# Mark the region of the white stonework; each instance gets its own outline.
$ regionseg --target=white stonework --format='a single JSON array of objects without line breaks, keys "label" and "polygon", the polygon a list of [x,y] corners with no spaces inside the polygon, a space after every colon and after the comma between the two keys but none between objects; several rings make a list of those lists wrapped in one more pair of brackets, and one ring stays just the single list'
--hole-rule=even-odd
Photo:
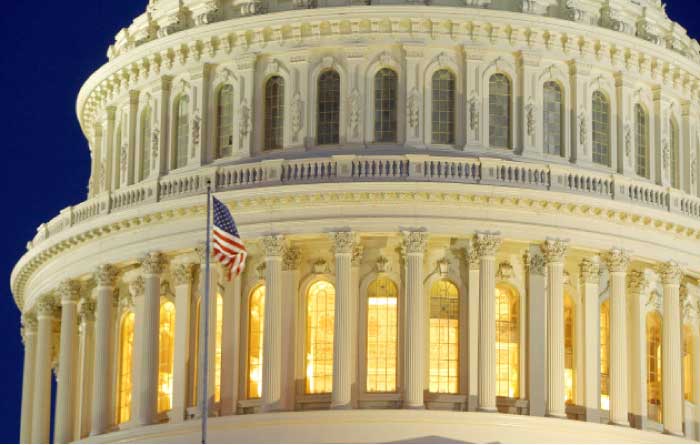
[{"label": "white stonework", "polygon": [[[12,296],[22,313],[25,348],[21,442],[48,442],[51,415],[56,420],[55,442],[148,442],[197,441],[199,389],[207,378],[212,441],[389,442],[437,437],[470,442],[549,441],[630,442],[700,440],[700,44],[669,18],[659,0],[434,0],[424,2],[313,0],[150,0],[146,12],[117,34],[106,63],[86,81],[78,96],[77,113],[92,159],[87,198],[40,226],[11,275]],[[244,274],[229,281],[225,271],[213,266],[210,308],[198,306],[204,287],[205,194],[208,185],[231,210],[250,253]],[[439,320],[456,327],[451,371],[451,386],[441,386],[432,340]],[[649,400],[647,347],[650,315],[664,320],[658,333],[661,400]],[[321,311],[309,297],[311,286],[322,281],[332,288],[332,338],[310,338]],[[326,355],[325,391],[308,390],[314,350]],[[381,330],[389,339],[385,365],[367,358],[378,350],[367,339]],[[433,298],[434,286],[450,282],[458,300],[448,317],[450,293]],[[50,413],[52,367],[59,379],[56,412]],[[175,326],[163,325],[159,310],[171,302]],[[396,295],[368,291],[377,282],[395,284]],[[209,318],[210,344],[198,344],[203,317]],[[250,299],[264,285],[264,309],[258,314]],[[370,370],[388,381],[385,391],[371,388]],[[503,291],[517,296],[517,305],[503,305]],[[209,374],[198,371],[207,347]],[[171,368],[161,366],[166,351],[172,351]],[[126,330],[125,314],[132,313],[133,331]],[[607,322],[609,338],[601,338],[601,321]],[[377,329],[379,313],[390,322]]]}]

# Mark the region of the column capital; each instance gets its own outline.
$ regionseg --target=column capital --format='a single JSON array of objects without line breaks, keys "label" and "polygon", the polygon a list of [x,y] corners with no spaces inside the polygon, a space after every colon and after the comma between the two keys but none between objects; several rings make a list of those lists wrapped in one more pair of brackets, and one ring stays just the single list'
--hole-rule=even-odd
[{"label": "column capital", "polygon": [[284,249],[284,235],[268,235],[263,237],[261,241],[264,252],[266,257],[281,257]]},{"label": "column capital", "polygon": [[116,270],[112,265],[108,264],[103,264],[98,266],[98,267],[94,274],[94,278],[98,286],[107,287],[113,287],[117,275]]},{"label": "column capital", "polygon": [[66,280],[60,283],[58,290],[58,293],[60,300],[61,305],[72,304],[77,304],[79,299],[80,287],[79,283],[73,280]]},{"label": "column capital", "polygon": [[565,255],[568,248],[568,240],[556,239],[551,238],[546,240],[541,244],[540,248],[543,254],[546,263],[561,263],[563,260]]},{"label": "column capital", "polygon": [[353,267],[359,267],[361,263],[363,255],[363,251],[364,249],[362,245],[358,243],[357,243],[353,246],[352,257],[351,261]]},{"label": "column capital", "polygon": [[680,281],[682,273],[681,269],[678,263],[674,261],[670,261],[661,264],[658,266],[657,271],[664,285],[680,285]]},{"label": "column capital", "polygon": [[628,253],[622,249],[618,248],[614,248],[609,251],[603,254],[603,260],[606,264],[608,268],[611,273],[626,273],[628,268],[630,259]]},{"label": "column capital", "polygon": [[539,254],[532,254],[527,250],[523,256],[523,262],[527,271],[531,274],[535,275],[544,276],[545,272],[545,267],[546,263],[543,255]]},{"label": "column capital", "polygon": [[32,313],[23,314],[21,320],[23,328],[22,327],[23,332],[28,333],[35,333],[38,326],[38,322],[36,316]]},{"label": "column capital", "polygon": [[336,232],[332,233],[332,237],[334,242],[335,254],[352,254],[353,247],[355,243],[356,237],[355,232],[346,231],[344,232]]},{"label": "column capital", "polygon": [[193,273],[193,263],[180,263],[182,264],[177,264],[171,267],[171,273],[173,280],[174,286],[178,286],[189,285],[192,283]]},{"label": "column capital", "polygon": [[143,273],[148,274],[153,274],[157,275],[162,273],[165,265],[165,261],[163,255],[159,252],[156,251],[147,253],[141,260],[141,266]]},{"label": "column capital", "polygon": [[132,280],[128,282],[129,293],[131,294],[132,298],[136,298],[142,296],[144,293],[144,288],[145,284],[143,276],[139,275]]},{"label": "column capital", "polygon": [[628,275],[628,287],[629,291],[636,294],[640,294],[646,287],[648,282],[645,275],[643,271],[637,270],[632,270]]},{"label": "column capital", "polygon": [[404,232],[404,245],[406,254],[421,254],[424,252],[427,242],[428,234],[425,232],[413,231],[415,232]]},{"label": "column capital", "polygon": [[293,246],[289,246],[284,249],[283,254],[282,262],[283,270],[288,271],[297,270],[299,267],[301,256],[301,251],[299,247]]},{"label": "column capital", "polygon": [[96,304],[94,300],[90,299],[82,299],[80,303],[78,311],[79,311],[79,317],[81,322],[90,322],[95,321],[95,316]]},{"label": "column capital", "polygon": [[50,294],[45,294],[38,299],[36,306],[37,318],[39,319],[48,317],[51,318],[55,316],[57,308],[54,296]]},{"label": "column capital", "polygon": [[502,242],[499,232],[477,232],[474,237],[473,244],[480,258],[487,257],[491,257],[495,256]]},{"label": "column capital", "polygon": [[599,280],[600,268],[599,264],[589,259],[583,259],[579,265],[580,273],[581,280],[586,283],[593,284],[598,283]]}]

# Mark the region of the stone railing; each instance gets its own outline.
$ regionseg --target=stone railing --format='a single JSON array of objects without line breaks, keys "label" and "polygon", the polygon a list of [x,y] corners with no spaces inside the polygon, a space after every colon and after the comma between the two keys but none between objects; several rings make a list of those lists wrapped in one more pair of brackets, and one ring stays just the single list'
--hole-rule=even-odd
[{"label": "stone railing", "polygon": [[689,217],[700,221],[700,198],[673,189],[635,180],[619,175],[588,171],[563,165],[515,161],[491,158],[451,157],[424,155],[379,155],[373,156],[338,155],[322,158],[265,160],[252,163],[206,167],[188,172],[169,175],[104,194],[72,207],[67,208],[49,222],[40,226],[35,237],[28,247],[39,243],[68,228],[107,214],[135,208],[140,205],[177,199],[205,193],[208,184],[217,192],[259,187],[316,183],[404,181],[479,184],[569,193],[634,204]]}]

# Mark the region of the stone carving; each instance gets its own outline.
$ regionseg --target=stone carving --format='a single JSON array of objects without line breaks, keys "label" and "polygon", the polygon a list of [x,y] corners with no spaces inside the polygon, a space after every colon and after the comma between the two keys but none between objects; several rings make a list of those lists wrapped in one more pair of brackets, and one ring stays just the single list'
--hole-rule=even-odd
[{"label": "stone carving", "polygon": [[650,294],[648,299],[646,303],[646,309],[649,311],[657,311],[661,314],[663,311],[662,296],[655,290],[650,293]]},{"label": "stone carving", "polygon": [[512,265],[509,261],[504,261],[499,264],[497,269],[496,276],[499,280],[503,281],[507,281],[511,279],[514,275],[514,270]]},{"label": "stone carving", "polygon": [[114,267],[108,264],[103,264],[98,267],[94,275],[94,278],[98,286],[102,286],[109,287],[113,286],[116,278],[116,271]]},{"label": "stone carving", "polygon": [[60,298],[61,304],[72,303],[76,303],[79,299],[80,286],[78,282],[71,280],[64,280],[59,286],[58,290],[58,294]]},{"label": "stone carving", "polygon": [[193,272],[191,264],[177,264],[171,271],[171,275],[173,278],[174,284],[175,286],[188,285],[192,282]]},{"label": "stone carving", "polygon": [[627,252],[619,248],[614,248],[607,252],[603,256],[603,260],[606,264],[608,268],[611,273],[622,273],[626,272],[629,264],[629,256]]},{"label": "stone carving", "polygon": [[335,252],[337,254],[351,254],[355,241],[355,233],[347,231],[349,232],[336,232],[332,234],[333,242],[334,240]]},{"label": "stone carving", "polygon": [[195,111],[194,115],[192,119],[192,146],[191,157],[195,157],[196,148],[199,144],[200,140],[201,118],[199,112],[200,111]]},{"label": "stone carving", "polygon": [[525,107],[526,115],[526,124],[527,132],[528,136],[533,136],[535,132],[535,112],[534,114],[535,109],[534,105],[532,101],[532,97],[530,97],[528,103]]},{"label": "stone carving", "polygon": [[545,267],[546,263],[544,257],[539,254],[535,254],[530,257],[529,263],[527,266],[529,271],[532,275],[545,276]]},{"label": "stone carving", "polygon": [[122,180],[125,181],[126,177],[127,169],[127,144],[125,143],[121,145],[120,152],[120,171]]},{"label": "stone carving", "polygon": [[261,280],[261,281],[265,279],[266,263],[265,262],[261,262],[256,268],[256,274],[259,280]]},{"label": "stone carving", "polygon": [[[132,293],[130,284],[130,292],[126,292],[119,297],[119,301],[118,305],[121,310],[132,310],[135,306],[134,297],[141,295],[143,295],[143,279],[141,279],[141,286],[142,286],[140,294]],[[138,280],[133,280],[136,281]]]},{"label": "stone carving", "polygon": [[394,60],[390,53],[389,53],[385,51],[380,54],[379,59],[381,65],[385,66],[389,66],[394,65]]},{"label": "stone carving", "polygon": [[405,250],[407,254],[418,253],[423,253],[425,249],[427,242],[428,234],[425,232],[404,232],[404,244]]},{"label": "stone carving", "polygon": [[468,102],[469,124],[470,129],[474,134],[478,136],[479,130],[479,104],[480,104],[478,96],[473,90],[471,96]]},{"label": "stone carving", "polygon": [[282,255],[284,248],[284,240],[283,236],[279,235],[267,235],[262,238],[262,246],[266,257],[278,257]]},{"label": "stone carving", "polygon": [[50,294],[46,294],[39,298],[36,304],[36,310],[38,318],[45,317],[51,317],[55,316],[57,307],[56,306],[54,297]]},{"label": "stone carving", "polygon": [[637,270],[632,270],[628,275],[628,288],[631,293],[641,294],[648,285],[648,281],[644,272]]},{"label": "stone carving", "polygon": [[418,130],[420,111],[420,95],[418,91],[417,87],[414,87],[409,94],[408,100],[407,115],[408,113],[409,126],[417,131]]},{"label": "stone carving", "polygon": [[351,93],[349,99],[349,111],[350,109],[349,118],[349,128],[351,133],[353,137],[359,137],[359,127],[361,108],[361,100],[360,93],[356,87]]},{"label": "stone carving", "polygon": [[35,315],[33,314],[23,314],[21,319],[23,327],[23,331],[30,331],[35,332],[37,328],[38,324],[38,322]]},{"label": "stone carving", "polygon": [[304,104],[301,97],[301,95],[298,90],[294,95],[290,106],[291,110],[290,111],[291,127],[293,139],[296,141],[299,133],[303,125],[303,116]]},{"label": "stone carving", "polygon": [[473,243],[470,243],[470,247],[466,250],[465,255],[467,263],[468,261],[468,266],[470,270],[478,270],[480,266],[480,258],[476,249],[473,245]]},{"label": "stone carving", "polygon": [[151,140],[151,168],[153,171],[156,167],[156,163],[158,158],[159,146],[159,129],[154,129],[152,133]]},{"label": "stone carving", "polygon": [[567,250],[568,246],[568,241],[559,239],[547,239],[540,247],[546,262],[547,263],[562,262]]},{"label": "stone carving", "polygon": [[495,255],[501,244],[500,234],[493,232],[477,232],[473,240],[473,244],[480,257],[491,257]]},{"label": "stone carving", "polygon": [[280,66],[279,62],[275,59],[271,59],[267,64],[265,70],[265,74],[266,76],[270,76],[278,74],[280,70]]},{"label": "stone carving", "polygon": [[678,263],[674,261],[668,261],[670,262],[663,263],[659,265],[657,271],[664,285],[679,285],[682,273],[681,269]]},{"label": "stone carving", "polygon": [[697,178],[697,172],[698,168],[697,161],[697,155],[695,151],[691,151],[690,158],[690,180],[691,184],[696,184]]},{"label": "stone carving", "polygon": [[625,154],[629,164],[633,163],[632,162],[632,128],[629,122],[625,124],[624,133],[624,140]]},{"label": "stone carving", "polygon": [[158,274],[162,273],[165,263],[163,256],[160,252],[149,252],[142,258],[141,263],[141,268],[145,274]]},{"label": "stone carving", "polygon": [[364,249],[362,245],[358,243],[356,243],[353,248],[352,257],[352,266],[355,267],[359,267],[361,263],[363,254],[363,249]]},{"label": "stone carving", "polygon": [[584,154],[587,154],[587,150],[586,146],[587,140],[587,127],[586,114],[583,109],[578,113],[579,133],[579,145],[582,147]]},{"label": "stone carving", "polygon": [[594,284],[599,282],[599,274],[600,276],[599,264],[588,259],[583,259],[579,265],[580,273],[581,280],[586,283],[592,283]]},{"label": "stone carving", "polygon": [[319,259],[313,263],[312,266],[312,270],[314,274],[327,274],[331,271],[330,270],[329,266],[326,260],[322,259]]},{"label": "stone carving", "polygon": [[80,322],[82,323],[95,321],[95,316],[96,304],[94,300],[90,299],[83,299],[80,303],[78,310]]},{"label": "stone carving", "polygon": [[247,103],[247,101],[244,96],[241,101],[239,108],[239,131],[241,139],[243,139],[249,134],[250,128],[250,109]]},{"label": "stone carving", "polygon": [[285,248],[283,255],[282,262],[283,270],[291,271],[298,269],[301,257],[301,251],[299,247],[293,246]]},{"label": "stone carving", "polygon": [[388,265],[389,261],[386,257],[382,256],[380,256],[377,260],[375,264],[375,269],[377,273],[386,273],[388,269]]},{"label": "stone carving", "polygon": [[664,172],[668,172],[670,168],[670,144],[668,139],[664,139],[662,143],[662,165]]}]

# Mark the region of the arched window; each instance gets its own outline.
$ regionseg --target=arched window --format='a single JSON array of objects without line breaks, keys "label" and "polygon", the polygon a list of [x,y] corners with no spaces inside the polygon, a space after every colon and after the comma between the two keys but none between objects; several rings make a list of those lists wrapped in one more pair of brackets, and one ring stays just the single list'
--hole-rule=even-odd
[{"label": "arched window", "polygon": [[647,112],[645,110],[640,104],[636,104],[635,107],[636,125],[635,130],[636,152],[636,174],[645,178],[649,178],[649,125]]},{"label": "arched window", "polygon": [[683,328],[683,365],[684,399],[692,403],[694,402],[693,391],[694,386],[693,377],[694,368],[693,365],[693,332],[690,326],[685,325]]},{"label": "arched window", "polygon": [[220,88],[217,103],[217,150],[216,154],[217,158],[231,156],[232,152],[233,142],[233,87],[227,84]]},{"label": "arched window", "polygon": [[175,124],[175,153],[173,165],[173,168],[177,168],[184,167],[187,162],[189,135],[189,98],[186,94],[177,98],[175,109],[176,113]]},{"label": "arched window", "polygon": [[264,149],[269,150],[283,148],[284,126],[284,79],[279,76],[273,76],[266,81],[265,88],[264,113],[265,120],[264,143]]},{"label": "arched window", "polygon": [[434,73],[432,77],[432,142],[436,144],[453,144],[455,141],[455,76],[448,70],[439,70]]},{"label": "arched window", "polygon": [[214,394],[216,403],[221,400],[221,380],[222,358],[223,313],[223,298],[221,293],[217,292],[216,299],[216,314],[215,337],[215,355],[214,359],[215,377],[215,389]]},{"label": "arched window", "polygon": [[117,423],[121,424],[129,421],[131,417],[132,374],[134,332],[134,325],[135,317],[134,312],[130,311],[123,315],[120,326],[119,352],[118,388],[117,395],[118,399],[117,406]]},{"label": "arched window", "polygon": [[333,370],[334,309],[335,305],[335,290],[333,285],[326,281],[317,281],[309,288],[307,296],[307,321],[306,354],[306,393],[328,393],[332,392]]},{"label": "arched window", "polygon": [[386,68],[382,68],[375,76],[374,84],[375,88],[375,123],[374,136],[375,142],[397,142],[397,102],[398,76],[393,70]]},{"label": "arched window", "polygon": [[398,288],[393,281],[385,277],[379,277],[368,286],[367,309],[367,392],[396,392],[398,329]]},{"label": "arched window", "polygon": [[671,118],[669,123],[670,141],[670,174],[671,186],[674,188],[680,188],[679,147],[679,133],[678,126],[674,118]]},{"label": "arched window", "polygon": [[544,84],[543,89],[543,115],[544,137],[544,153],[553,155],[562,156],[564,155],[562,148],[563,146],[563,98],[561,88],[558,82],[550,81]]},{"label": "arched window", "polygon": [[610,410],[609,373],[610,343],[610,311],[609,300],[605,300],[601,305],[600,310],[600,377],[601,399],[600,404],[602,410]]},{"label": "arched window", "polygon": [[150,147],[151,141],[151,111],[150,107],[146,107],[141,113],[140,132],[139,140],[140,154],[139,159],[140,157],[139,181],[142,181],[148,178],[150,171],[150,150],[156,147]]},{"label": "arched window", "polygon": [[515,398],[519,397],[519,362],[520,346],[519,323],[519,296],[515,290],[507,286],[498,285],[496,289],[496,373],[497,396]]},{"label": "arched window", "polygon": [[611,162],[610,153],[610,106],[607,98],[601,91],[594,91],[592,98],[592,131],[593,135],[592,139],[593,145],[592,154],[593,158],[593,162],[601,165],[610,166]]},{"label": "arched window", "polygon": [[262,375],[263,353],[263,342],[265,303],[265,285],[260,285],[251,292],[249,300],[248,323],[248,374],[247,397],[251,399],[256,398],[260,398],[262,394]]},{"label": "arched window", "polygon": [[568,404],[574,404],[575,388],[575,357],[574,353],[575,337],[575,312],[574,301],[567,292],[564,297],[564,323],[565,345],[565,402]]},{"label": "arched window", "polygon": [[452,282],[443,279],[435,282],[430,289],[429,310],[429,391],[433,393],[459,393],[459,292],[457,288]]},{"label": "arched window", "polygon": [[659,423],[662,422],[662,361],[661,348],[662,320],[660,315],[656,312],[647,313],[646,322],[647,352],[647,390],[648,418]]},{"label": "arched window", "polygon": [[158,385],[158,412],[164,412],[172,409],[173,380],[174,352],[175,318],[175,307],[172,302],[166,301],[160,305],[159,342],[159,362]]},{"label": "arched window", "polygon": [[318,79],[318,113],[317,136],[317,142],[319,145],[328,144],[339,144],[340,114],[340,76],[336,71],[332,70],[322,72]]},{"label": "arched window", "polygon": [[505,74],[497,73],[491,76],[489,82],[489,143],[491,147],[502,148],[511,148],[511,123],[512,119],[511,100],[511,83],[509,78]]}]

